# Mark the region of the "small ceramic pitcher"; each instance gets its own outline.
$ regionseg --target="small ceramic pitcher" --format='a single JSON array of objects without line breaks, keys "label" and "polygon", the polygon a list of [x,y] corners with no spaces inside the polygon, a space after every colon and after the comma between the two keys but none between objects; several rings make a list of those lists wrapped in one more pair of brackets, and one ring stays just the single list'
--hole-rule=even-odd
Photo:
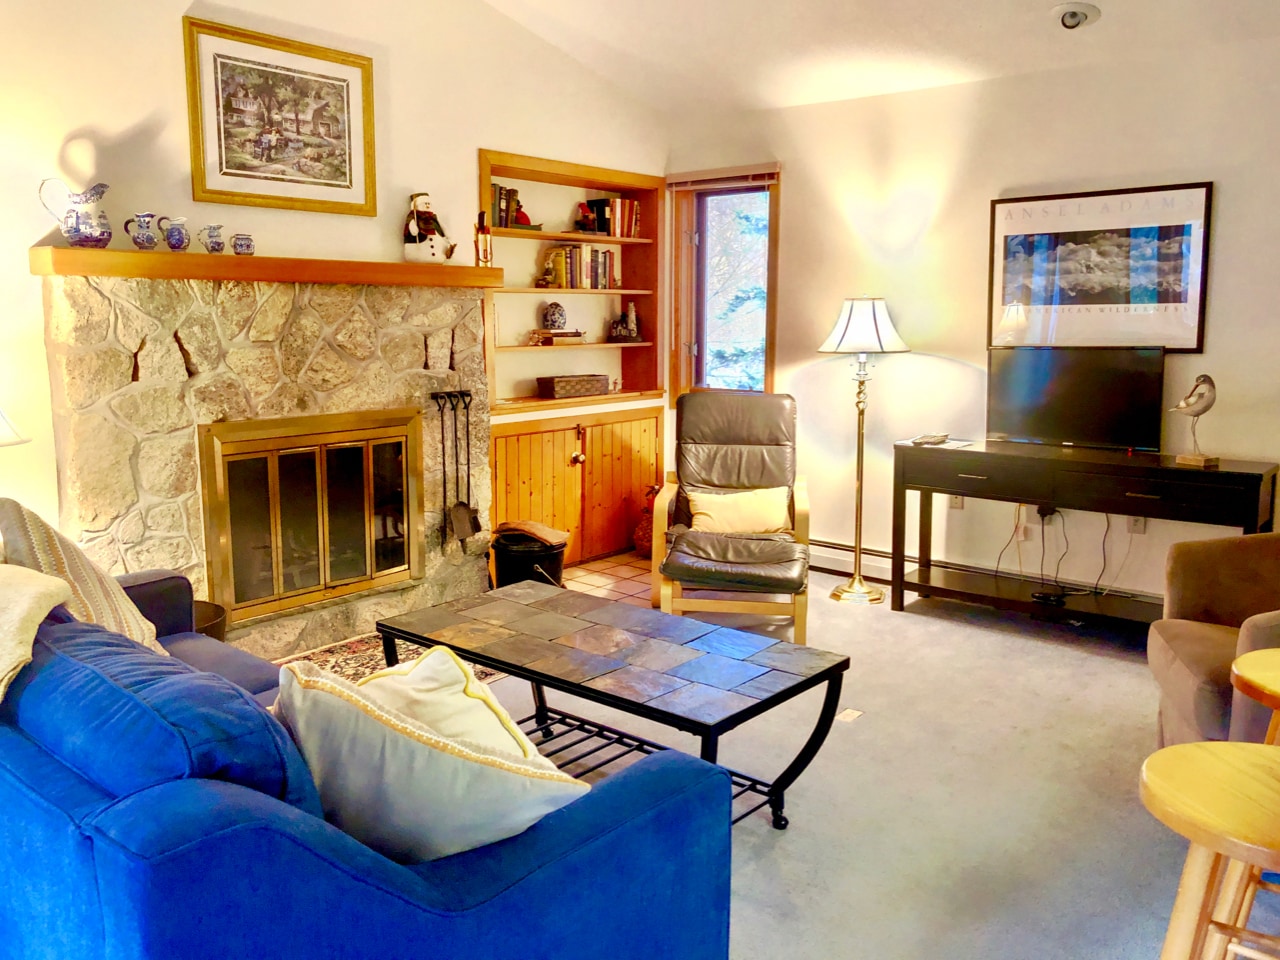
[{"label": "small ceramic pitcher", "polygon": [[139,250],[147,251],[154,250],[160,241],[155,228],[156,215],[150,212],[138,213],[124,222],[124,229]]},{"label": "small ceramic pitcher", "polygon": [[233,253],[237,255],[248,256],[253,255],[255,251],[255,244],[250,234],[234,234],[231,239]]},{"label": "small ceramic pitcher", "polygon": [[191,236],[185,225],[185,217],[173,218],[162,216],[156,220],[157,229],[161,230],[167,245],[171,251],[180,252],[187,250],[190,244]]},{"label": "small ceramic pitcher", "polygon": [[[112,231],[106,214],[98,205],[109,186],[104,183],[98,183],[81,193],[74,193],[62,182],[54,178],[48,178],[40,182],[38,194],[42,204],[59,224],[62,233],[72,247],[105,248],[111,240]],[[63,196],[60,205],[64,212],[58,213],[45,198],[46,188],[51,183],[61,189]]]},{"label": "small ceramic pitcher", "polygon": [[196,237],[209,253],[218,254],[222,253],[224,249],[224,242],[220,233],[222,225],[218,224],[211,224],[198,229]]}]

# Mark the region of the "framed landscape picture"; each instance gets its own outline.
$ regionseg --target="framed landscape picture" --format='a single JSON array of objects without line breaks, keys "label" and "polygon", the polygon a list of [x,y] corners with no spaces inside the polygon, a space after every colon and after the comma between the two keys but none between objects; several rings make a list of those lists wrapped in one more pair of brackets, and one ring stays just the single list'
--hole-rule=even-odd
[{"label": "framed landscape picture", "polygon": [[1162,346],[1169,352],[1202,352],[1203,344],[1212,184],[1207,182],[1092,192],[992,200],[988,324],[988,346]]},{"label": "framed landscape picture", "polygon": [[376,201],[372,64],[371,58],[185,16],[184,33],[192,163],[193,200],[376,216]]}]

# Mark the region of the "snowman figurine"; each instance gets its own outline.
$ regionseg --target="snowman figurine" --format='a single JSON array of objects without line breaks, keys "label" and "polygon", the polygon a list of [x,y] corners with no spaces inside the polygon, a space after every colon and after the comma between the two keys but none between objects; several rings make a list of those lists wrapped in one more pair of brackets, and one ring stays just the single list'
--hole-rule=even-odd
[{"label": "snowman figurine", "polygon": [[430,208],[429,194],[423,192],[410,195],[410,208],[406,218],[403,235],[405,260],[409,262],[444,262],[452,257],[456,244],[449,241],[437,216]]}]

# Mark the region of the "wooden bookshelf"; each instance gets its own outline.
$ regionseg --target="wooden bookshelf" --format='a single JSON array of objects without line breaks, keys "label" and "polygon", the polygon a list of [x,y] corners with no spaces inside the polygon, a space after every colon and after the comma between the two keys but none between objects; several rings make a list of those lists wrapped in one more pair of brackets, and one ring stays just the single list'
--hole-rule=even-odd
[{"label": "wooden bookshelf", "polygon": [[645,237],[631,238],[579,232],[556,232],[495,227],[490,230],[494,238],[536,239],[561,242],[622,245],[643,244],[651,244],[655,242],[652,238]]},{"label": "wooden bookshelf", "polygon": [[[486,353],[492,413],[496,415],[545,407],[556,408],[663,396],[666,364],[662,355],[663,339],[660,327],[662,299],[660,284],[663,250],[662,227],[666,185],[662,177],[482,149],[479,153],[479,208],[490,213],[493,185],[547,184],[575,189],[581,196],[604,195],[638,202],[639,235],[633,238],[566,230],[531,230],[491,225],[496,262],[500,262],[504,244],[553,244],[616,245],[618,274],[622,286],[614,288],[549,288],[532,286],[533,277],[511,276],[512,285],[486,290]],[[554,299],[587,295],[614,298],[613,315],[621,315],[628,301],[635,301],[644,343],[594,343],[536,348],[521,344],[498,344],[495,299],[497,294],[532,295]],[[503,384],[509,385],[517,378],[503,375],[522,369],[512,365],[529,361],[530,352],[566,349],[571,346],[587,352],[558,353],[564,358],[563,374],[598,372],[585,368],[600,350],[616,351],[622,392],[598,397],[544,400],[533,397],[503,395]],[[504,328],[511,339],[508,310],[530,313],[526,330],[538,326],[534,305],[522,306],[518,297],[504,301]],[[541,264],[545,250],[525,259]],[[600,336],[589,326],[585,328],[590,336]]]},{"label": "wooden bookshelf", "polygon": [[537,397],[514,397],[501,400],[491,406],[491,412],[499,414],[520,413],[537,410],[560,409],[616,403],[620,401],[629,401],[651,399],[661,399],[664,394],[662,390],[644,391],[623,391],[616,393],[569,398],[545,399]]},{"label": "wooden bookshelf", "polygon": [[557,344],[549,346],[537,345],[513,345],[499,346],[495,349],[500,352],[513,351],[537,351],[579,349],[611,349],[634,348],[651,348],[655,345],[651,342],[625,342],[621,343],[599,342],[588,342],[584,343],[577,343]]},{"label": "wooden bookshelf", "polygon": [[612,295],[651,296],[655,292],[651,289],[594,288],[529,287],[502,287],[494,291],[498,293],[555,295],[577,295],[590,294],[607,296]]}]

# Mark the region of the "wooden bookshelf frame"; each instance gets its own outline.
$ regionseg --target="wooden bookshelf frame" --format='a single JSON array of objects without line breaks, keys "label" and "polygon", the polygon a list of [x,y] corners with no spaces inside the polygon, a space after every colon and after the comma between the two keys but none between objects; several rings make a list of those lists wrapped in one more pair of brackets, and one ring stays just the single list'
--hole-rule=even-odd
[{"label": "wooden bookshelf frame", "polygon": [[[494,180],[535,182],[603,191],[640,201],[640,237],[619,237],[573,232],[549,232],[491,227],[495,243],[513,241],[615,245],[620,248],[621,289],[573,289],[514,286],[485,290],[485,353],[492,415],[499,415],[535,409],[614,402],[664,396],[666,379],[664,306],[661,281],[665,250],[664,233],[666,193],[664,177],[482,149],[478,151],[479,209],[489,211]],[[645,342],[638,344],[590,344],[620,351],[622,390],[617,394],[569,400],[542,400],[531,397],[498,397],[497,389],[498,354],[504,354],[508,363],[519,359],[509,344],[498,348],[494,321],[494,296],[553,296],[587,294],[636,300]]]}]

